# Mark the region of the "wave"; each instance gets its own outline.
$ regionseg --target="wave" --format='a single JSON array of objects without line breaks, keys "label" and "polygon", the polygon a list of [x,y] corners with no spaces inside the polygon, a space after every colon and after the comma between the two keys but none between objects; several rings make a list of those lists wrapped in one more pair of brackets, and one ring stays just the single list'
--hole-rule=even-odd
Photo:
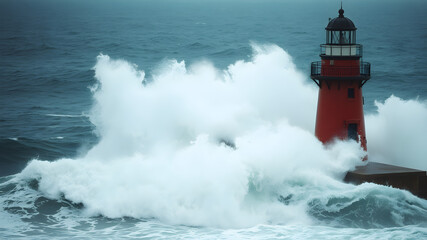
[{"label": "wave", "polygon": [[82,114],[78,115],[77,115],[61,114],[46,114],[46,116],[57,117],[71,118],[75,118],[86,117],[88,117]]},{"label": "wave", "polygon": [[66,139],[59,137],[45,140],[37,139],[32,139],[24,137],[16,137],[12,138],[0,139],[0,152],[2,153],[0,156],[0,176],[5,176],[18,173],[24,169],[28,162],[32,159],[42,159],[52,161],[64,156],[69,156],[69,157],[79,154],[76,150],[83,144],[72,139]]},{"label": "wave", "polygon": [[[30,189],[44,198],[70,202],[87,216],[104,216],[110,218],[156,219],[164,223],[194,226],[210,226],[226,228],[256,226],[260,224],[309,225],[368,228],[416,225],[427,221],[427,201],[417,198],[408,192],[374,184],[351,185],[342,182],[345,173],[356,166],[364,164],[361,160],[365,154],[357,142],[340,140],[325,146],[313,135],[317,94],[317,90],[296,67],[290,55],[275,45],[253,45],[253,59],[239,61],[220,71],[207,62],[197,63],[187,67],[184,62],[170,61],[160,66],[148,83],[145,73],[132,64],[123,60],[114,60],[105,55],[100,55],[94,68],[97,85],[93,87],[94,103],[89,118],[96,128],[100,141],[82,157],[59,159],[53,162],[34,160],[20,173],[9,180],[8,184],[37,185]],[[383,152],[375,147],[378,141],[383,141],[382,135],[373,131],[367,148],[380,156]],[[381,108],[378,113],[366,119],[375,128],[375,119],[389,118]],[[424,104],[414,100],[415,106]],[[418,114],[408,110],[407,114]],[[385,105],[397,103],[390,101]]]}]

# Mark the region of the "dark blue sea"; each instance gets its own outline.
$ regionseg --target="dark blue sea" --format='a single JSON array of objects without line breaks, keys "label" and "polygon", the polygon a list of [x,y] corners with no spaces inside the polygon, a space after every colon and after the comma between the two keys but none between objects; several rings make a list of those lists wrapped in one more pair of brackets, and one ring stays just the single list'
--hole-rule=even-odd
[{"label": "dark blue sea", "polygon": [[[337,17],[341,1],[287,0],[87,0],[0,0],[0,239],[316,239],[427,239],[427,200],[421,199],[404,190],[368,183],[356,186],[342,182],[347,171],[366,163],[359,161],[366,154],[355,141],[336,141],[324,147],[315,137],[314,130],[318,87],[310,78],[310,63],[320,59],[320,44],[325,43],[325,29],[329,18]],[[342,2],[344,13],[357,27],[357,42],[363,45],[363,60],[371,63],[371,79],[363,87],[365,117],[369,159],[427,171],[427,2],[412,0],[346,1]]]}]

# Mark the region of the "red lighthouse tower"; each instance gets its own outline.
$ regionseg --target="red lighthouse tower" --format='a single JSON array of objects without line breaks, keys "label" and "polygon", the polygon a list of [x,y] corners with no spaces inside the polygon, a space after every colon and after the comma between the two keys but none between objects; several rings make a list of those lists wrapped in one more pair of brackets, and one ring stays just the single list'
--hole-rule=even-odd
[{"label": "red lighthouse tower", "polygon": [[363,109],[363,104],[362,87],[370,78],[370,64],[362,61],[362,45],[356,43],[356,28],[353,22],[344,16],[344,11],[341,7],[339,11],[339,16],[329,21],[329,23],[326,28],[326,44],[320,44],[321,54],[320,52],[321,61],[311,63],[311,78],[319,87],[317,114],[316,119],[315,134],[318,139],[324,143],[327,143],[335,138],[344,139],[353,139],[360,142],[361,146],[366,150],[367,148]]}]

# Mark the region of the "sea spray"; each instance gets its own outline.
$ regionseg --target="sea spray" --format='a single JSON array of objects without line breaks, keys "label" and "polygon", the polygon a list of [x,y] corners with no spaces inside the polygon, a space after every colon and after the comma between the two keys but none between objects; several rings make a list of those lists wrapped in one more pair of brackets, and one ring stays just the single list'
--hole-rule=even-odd
[{"label": "sea spray", "polygon": [[[94,93],[95,104],[91,118],[101,138],[100,144],[89,153],[102,149],[98,154],[109,156],[118,152],[131,153],[136,149],[150,152],[159,144],[162,151],[177,144],[187,144],[201,134],[207,134],[212,137],[232,140],[237,136],[265,124],[272,123],[285,119],[293,125],[300,126],[310,131],[314,131],[313,124],[316,106],[316,90],[296,68],[288,54],[277,46],[254,46],[255,53],[251,62],[238,61],[222,72],[216,69],[210,64],[194,64],[187,69],[184,62],[170,61],[164,64],[144,87],[140,82],[145,82],[144,74],[133,65],[121,60],[111,60],[108,56],[100,55],[95,70],[100,89]],[[117,138],[125,141],[117,142]]]},{"label": "sea spray", "polygon": [[[123,60],[114,60],[101,54],[94,69],[98,85],[94,89],[94,105],[90,117],[100,141],[85,156],[75,159],[60,159],[54,162],[34,160],[13,181],[37,181],[37,190],[50,199],[61,199],[82,204],[84,213],[90,216],[154,218],[166,223],[197,226],[244,227],[265,223],[292,225],[296,224],[305,225],[314,224],[361,227],[378,226],[399,226],[403,224],[414,224],[425,220],[427,204],[408,192],[372,184],[353,186],[342,182],[345,172],[364,162],[360,161],[364,154],[358,143],[351,141],[336,141],[325,146],[313,136],[317,90],[296,68],[288,54],[277,46],[253,45],[254,55],[250,61],[238,61],[221,72],[208,63],[197,63],[187,68],[184,62],[168,61],[149,79],[135,66]],[[390,218],[372,217],[385,211],[390,211]],[[362,216],[361,221],[350,221],[356,216]]]},{"label": "sea spray", "polygon": [[427,170],[427,102],[416,100],[403,100],[393,95],[382,103],[376,100],[377,112],[366,116],[367,136],[369,149],[369,153],[372,155],[371,159],[391,164],[423,170]]}]

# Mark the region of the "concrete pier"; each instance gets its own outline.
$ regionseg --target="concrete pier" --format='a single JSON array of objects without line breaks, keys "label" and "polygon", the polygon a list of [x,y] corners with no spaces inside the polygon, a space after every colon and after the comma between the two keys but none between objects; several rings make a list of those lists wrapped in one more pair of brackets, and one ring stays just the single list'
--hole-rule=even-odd
[{"label": "concrete pier", "polygon": [[367,166],[362,166],[358,167],[353,171],[349,171],[346,176],[344,180],[345,181],[350,183],[359,184],[366,182],[370,182],[383,185],[390,186],[395,188],[404,189],[409,191],[415,195],[425,199],[427,199],[427,176],[426,171],[424,171],[386,164],[375,162],[368,162]]}]

